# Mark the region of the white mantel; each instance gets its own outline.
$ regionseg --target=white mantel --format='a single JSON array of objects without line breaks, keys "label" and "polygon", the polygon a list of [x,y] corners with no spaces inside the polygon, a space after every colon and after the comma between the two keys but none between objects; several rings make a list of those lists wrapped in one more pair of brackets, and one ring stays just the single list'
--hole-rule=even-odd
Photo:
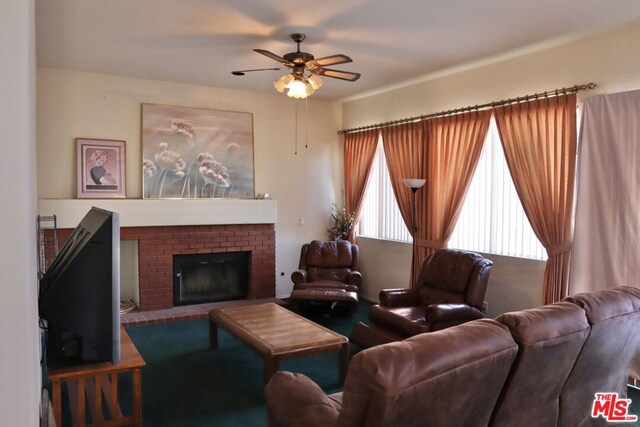
[{"label": "white mantel", "polygon": [[268,224],[275,224],[277,220],[277,202],[273,200],[233,199],[121,199],[39,199],[38,210],[39,215],[56,215],[58,228],[75,228],[92,206],[120,213],[120,226],[125,227],[153,226],[192,225]]}]

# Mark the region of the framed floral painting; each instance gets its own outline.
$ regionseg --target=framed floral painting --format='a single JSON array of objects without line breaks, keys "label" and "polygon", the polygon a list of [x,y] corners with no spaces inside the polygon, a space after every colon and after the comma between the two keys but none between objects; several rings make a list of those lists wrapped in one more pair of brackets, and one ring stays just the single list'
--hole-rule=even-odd
[{"label": "framed floral painting", "polygon": [[125,141],[84,138],[76,138],[77,154],[77,198],[125,198]]},{"label": "framed floral painting", "polygon": [[254,198],[253,115],[247,113],[147,104],[142,104],[142,144],[143,198]]}]

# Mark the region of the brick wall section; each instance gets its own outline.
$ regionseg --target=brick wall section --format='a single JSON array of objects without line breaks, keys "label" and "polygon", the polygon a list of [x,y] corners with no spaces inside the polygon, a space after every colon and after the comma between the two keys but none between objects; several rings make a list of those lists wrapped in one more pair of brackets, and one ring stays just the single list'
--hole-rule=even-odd
[{"label": "brick wall section", "polygon": [[[173,308],[173,292],[172,269],[173,255],[180,254],[211,253],[247,251],[251,252],[248,299],[275,297],[275,232],[273,224],[264,224],[246,225],[235,225],[165,226],[141,227],[121,227],[121,240],[138,240],[139,295],[141,311]],[[60,247],[73,230],[64,229],[59,231]]]}]

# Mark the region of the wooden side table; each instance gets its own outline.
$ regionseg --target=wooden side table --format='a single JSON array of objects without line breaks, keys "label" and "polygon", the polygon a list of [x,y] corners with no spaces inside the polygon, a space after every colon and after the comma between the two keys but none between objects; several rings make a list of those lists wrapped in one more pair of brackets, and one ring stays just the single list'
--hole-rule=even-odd
[{"label": "wooden side table", "polygon": [[[61,385],[64,380],[68,383],[69,396],[73,426],[87,427],[92,426],[117,426],[132,425],[136,427],[141,426],[141,368],[146,364],[125,330],[121,326],[121,359],[119,363],[113,364],[109,362],[74,366],[52,369],[47,373],[52,385],[52,401],[55,420],[58,427],[62,426],[62,416]],[[118,375],[126,372],[131,372],[133,377],[133,414],[129,416],[123,416],[118,403]],[[86,424],[86,416],[85,409],[87,401],[93,424]],[[103,412],[102,401],[103,397],[107,405],[108,415],[106,420]]]}]

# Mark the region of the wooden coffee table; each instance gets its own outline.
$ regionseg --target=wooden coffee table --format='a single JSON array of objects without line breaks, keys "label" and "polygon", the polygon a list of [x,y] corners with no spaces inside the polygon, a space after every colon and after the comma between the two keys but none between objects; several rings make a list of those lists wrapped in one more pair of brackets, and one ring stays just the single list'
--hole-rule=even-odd
[{"label": "wooden coffee table", "polygon": [[278,370],[279,361],[318,353],[339,351],[339,381],[343,386],[348,364],[349,342],[347,338],[335,332],[321,326],[274,303],[260,304],[214,309],[209,312],[210,348],[217,348],[217,326],[221,326],[254,349],[264,359],[264,383],[266,384],[274,373]]}]

